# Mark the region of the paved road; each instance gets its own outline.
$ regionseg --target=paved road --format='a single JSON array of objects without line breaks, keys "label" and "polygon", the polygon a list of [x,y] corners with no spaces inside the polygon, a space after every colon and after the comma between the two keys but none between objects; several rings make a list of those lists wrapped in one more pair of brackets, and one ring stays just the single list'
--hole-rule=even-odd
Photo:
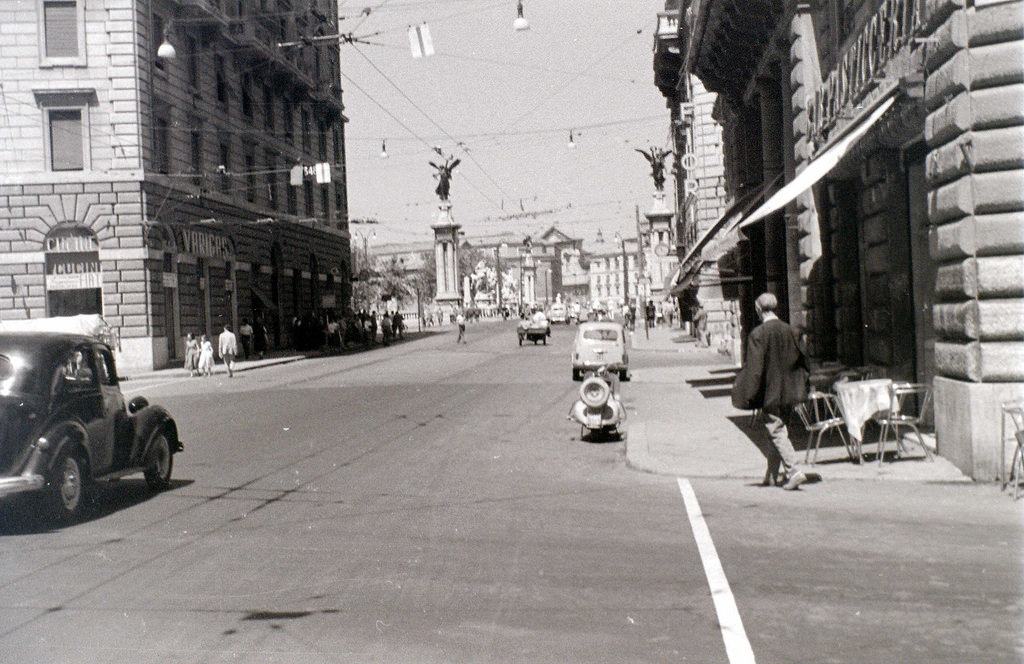
[{"label": "paved road", "polygon": [[[1018,662],[1021,619],[1020,511],[990,487],[829,482],[793,494],[713,477],[685,481],[628,470],[623,461],[623,443],[585,443],[564,416],[576,394],[566,361],[571,331],[558,327],[549,346],[516,346],[512,323],[470,325],[469,344],[457,346],[452,333],[358,355],[312,360],[208,379],[151,378],[126,384],[126,391],[143,390],[176,413],[188,448],[177,460],[173,490],[151,497],[134,478],[101,490],[95,511],[82,523],[54,531],[32,517],[30,504],[9,505],[0,520],[0,662],[295,662],[731,662],[748,661],[725,645],[743,635],[760,662]],[[709,554],[699,551],[681,490],[691,485],[742,622],[720,620],[705,571]],[[686,357],[634,353],[640,367],[686,362]],[[644,386],[624,385],[628,401]]]}]

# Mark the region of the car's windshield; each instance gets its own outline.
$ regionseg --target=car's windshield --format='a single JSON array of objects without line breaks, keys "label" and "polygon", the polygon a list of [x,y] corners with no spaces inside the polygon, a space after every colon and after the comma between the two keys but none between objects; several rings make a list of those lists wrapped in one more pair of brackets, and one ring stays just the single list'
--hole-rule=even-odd
[{"label": "car's windshield", "polygon": [[8,396],[14,394],[39,394],[43,392],[39,369],[31,364],[24,356],[14,353],[7,355],[0,355],[0,396]]},{"label": "car's windshield", "polygon": [[588,340],[607,341],[615,341],[619,338],[617,330],[607,329],[595,329],[593,330],[585,330],[583,333],[583,338]]}]

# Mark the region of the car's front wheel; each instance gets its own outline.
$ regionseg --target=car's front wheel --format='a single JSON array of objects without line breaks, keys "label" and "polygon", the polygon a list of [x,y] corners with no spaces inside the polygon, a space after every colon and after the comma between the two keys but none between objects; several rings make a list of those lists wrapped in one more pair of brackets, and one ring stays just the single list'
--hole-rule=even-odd
[{"label": "car's front wheel", "polygon": [[70,449],[68,445],[62,450],[55,464],[47,485],[47,493],[50,511],[56,517],[61,520],[72,520],[81,514],[86,501],[86,466],[80,454],[76,450]]},{"label": "car's front wheel", "polygon": [[145,481],[151,490],[158,491],[167,489],[170,485],[170,480],[173,467],[173,457],[166,430],[160,430],[155,436],[150,447],[146,468],[144,472]]}]

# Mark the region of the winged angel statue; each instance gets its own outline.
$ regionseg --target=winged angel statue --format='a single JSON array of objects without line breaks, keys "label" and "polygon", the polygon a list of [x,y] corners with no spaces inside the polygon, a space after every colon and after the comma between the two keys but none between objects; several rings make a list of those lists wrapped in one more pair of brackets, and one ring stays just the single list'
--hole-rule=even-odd
[{"label": "winged angel statue", "polygon": [[666,158],[675,153],[656,147],[651,147],[648,151],[637,149],[635,150],[642,154],[647,160],[651,166],[651,175],[657,191],[663,191],[665,179],[664,171]]}]

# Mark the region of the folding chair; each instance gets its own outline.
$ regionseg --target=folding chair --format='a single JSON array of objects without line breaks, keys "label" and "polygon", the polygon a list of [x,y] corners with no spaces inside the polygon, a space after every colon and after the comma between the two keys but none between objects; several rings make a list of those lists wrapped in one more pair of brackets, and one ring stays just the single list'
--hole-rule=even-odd
[{"label": "folding chair", "polygon": [[925,444],[919,428],[925,421],[932,397],[931,386],[927,384],[902,382],[893,384],[890,388],[890,410],[873,418],[881,427],[878,451],[879,466],[883,461],[887,435],[891,431],[895,437],[897,456],[901,456],[905,449],[899,431],[901,427],[913,429],[917,437],[919,446],[923,449],[928,460],[934,460],[931,449]]},{"label": "folding chair", "polygon": [[845,424],[836,395],[817,391],[809,393],[807,400],[797,405],[795,409],[808,433],[808,441],[805,456],[805,463],[808,463],[811,451],[811,439],[814,438],[814,459],[811,463],[816,463],[818,452],[822,438],[828,430],[837,430],[851,460],[860,461],[859,456],[855,454],[853,447],[843,431]]}]

